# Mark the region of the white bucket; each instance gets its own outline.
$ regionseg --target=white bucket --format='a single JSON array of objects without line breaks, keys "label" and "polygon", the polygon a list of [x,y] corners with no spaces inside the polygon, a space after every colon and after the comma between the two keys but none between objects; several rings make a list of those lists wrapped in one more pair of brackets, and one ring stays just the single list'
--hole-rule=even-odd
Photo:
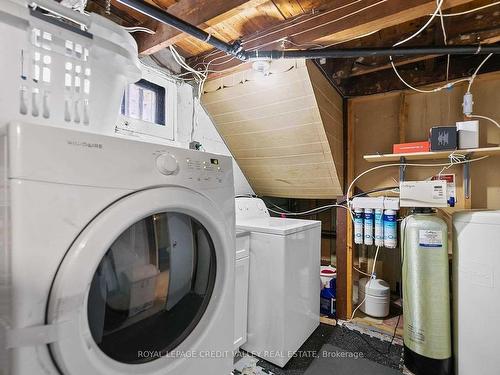
[{"label": "white bucket", "polygon": [[331,266],[322,266],[321,265],[320,270],[321,288],[329,287],[330,285],[330,281],[334,278],[336,278],[336,268]]}]

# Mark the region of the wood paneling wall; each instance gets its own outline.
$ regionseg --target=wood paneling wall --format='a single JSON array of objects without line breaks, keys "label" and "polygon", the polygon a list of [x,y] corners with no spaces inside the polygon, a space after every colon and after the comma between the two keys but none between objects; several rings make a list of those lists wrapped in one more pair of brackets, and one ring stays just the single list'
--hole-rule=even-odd
[{"label": "wood paneling wall", "polygon": [[[446,125],[454,125],[456,121],[463,121],[462,101],[467,85],[462,83],[452,89],[430,94],[416,93],[411,91],[403,93],[404,101],[399,92],[350,99],[352,107],[354,124],[354,141],[356,146],[354,158],[355,176],[378,164],[366,162],[363,158],[364,154],[391,153],[393,144],[403,140],[407,142],[426,140],[431,126]],[[471,164],[471,181],[472,197],[468,205],[463,200],[458,202],[459,207],[500,209],[500,156],[493,156],[488,159]],[[500,120],[500,73],[491,73],[477,77],[471,90],[474,96],[474,112]],[[384,168],[361,178],[357,184],[363,190],[397,185],[393,179],[398,179],[398,168]],[[500,129],[487,121],[480,120],[480,147],[495,146],[500,145]],[[438,173],[441,168],[407,167],[407,179],[423,179]],[[458,185],[457,197],[462,197],[462,167],[453,167],[445,173],[456,173]]]},{"label": "wood paneling wall", "polygon": [[283,60],[271,63],[271,74],[266,76],[252,70],[237,73],[207,82],[202,100],[204,106],[256,193],[261,195],[281,197],[322,199],[335,197],[342,194],[343,178],[343,125],[342,98],[335,90],[312,62]]},{"label": "wood paneling wall", "polygon": [[[456,85],[453,89],[430,94],[416,93],[411,91],[397,92],[349,99],[349,144],[354,144],[353,151],[348,154],[348,170],[352,169],[354,177],[370,168],[380,164],[366,162],[363,158],[364,154],[391,153],[393,143],[427,140],[431,126],[452,125],[463,119],[461,102],[468,85]],[[449,222],[450,235],[451,239],[451,213],[462,208],[485,209],[500,209],[500,156],[492,156],[487,159],[471,163],[471,200],[465,203],[463,199],[463,183],[462,167],[458,166],[448,169],[445,173],[455,173],[457,182],[458,209],[453,209],[440,210],[440,215]],[[500,72],[477,76],[472,89],[475,104],[473,112],[500,120],[500,108],[498,101],[500,94]],[[365,191],[376,188],[398,185],[399,170],[396,166],[377,170],[362,177],[356,184],[361,189]],[[379,260],[383,263],[382,272],[377,275],[390,283],[393,291],[400,276],[399,250],[385,250],[379,253]],[[480,120],[480,147],[498,146],[500,142],[500,129],[487,121]],[[408,167],[406,173],[407,180],[425,179],[439,173],[441,167],[424,168],[418,167]],[[355,264],[362,260],[355,254],[370,251],[365,245],[357,245],[354,252]],[[348,257],[352,241],[352,233],[347,232],[347,249]],[[430,160],[423,163],[445,163],[447,160],[435,161]],[[352,278],[357,279],[358,274],[354,273]],[[448,247],[452,252],[451,240]],[[371,257],[373,257],[373,247],[371,247]],[[353,284],[351,279],[348,285]],[[351,313],[348,309],[347,316]]]}]

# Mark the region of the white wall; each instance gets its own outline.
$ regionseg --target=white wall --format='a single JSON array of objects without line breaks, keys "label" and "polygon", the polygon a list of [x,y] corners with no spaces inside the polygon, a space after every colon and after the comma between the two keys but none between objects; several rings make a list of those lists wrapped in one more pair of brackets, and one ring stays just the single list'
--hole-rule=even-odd
[{"label": "white wall", "polygon": [[[193,87],[187,84],[178,85],[177,100],[177,118],[176,141],[180,142],[184,147],[188,147],[191,140],[191,133],[193,129],[193,135],[192,139],[201,143],[205,151],[225,155],[232,156],[230,152],[217,130],[215,126],[202,106],[196,101],[195,119],[193,115],[193,103],[194,99],[193,92]],[[253,191],[244,175],[234,159],[233,159],[235,190],[236,195],[253,194]],[[193,127],[193,119],[194,121],[194,130]]]},{"label": "white wall", "polygon": [[[134,136],[141,140],[161,143],[184,148],[189,148],[189,143],[193,140],[200,142],[206,152],[232,156],[213,123],[201,105],[194,99],[192,86],[186,83],[176,84],[164,74],[155,69],[143,65],[143,78],[166,88],[167,92],[166,109],[166,126],[160,126],[129,119],[122,116],[118,122],[116,130],[117,134],[129,137]],[[254,194],[246,178],[233,158],[233,166],[236,195]],[[193,102],[196,102],[196,116],[193,116]]]}]

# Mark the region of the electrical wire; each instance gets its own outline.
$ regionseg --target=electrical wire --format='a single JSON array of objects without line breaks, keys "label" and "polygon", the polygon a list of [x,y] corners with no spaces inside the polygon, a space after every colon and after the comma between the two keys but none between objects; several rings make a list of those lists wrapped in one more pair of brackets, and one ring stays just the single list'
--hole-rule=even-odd
[{"label": "electrical wire", "polygon": [[[287,20],[283,23],[281,23],[279,28],[271,30],[266,33],[257,35],[253,38],[246,40],[241,43],[243,48],[246,44],[254,42],[260,39],[266,38],[275,33],[281,32],[285,29],[298,26],[305,22],[308,22],[318,17],[323,17],[328,14],[339,11],[345,8],[350,7],[357,3],[361,3],[365,0],[355,0],[349,3],[324,12],[313,12],[315,11],[305,13],[297,17]],[[330,47],[337,44],[343,43],[362,38],[380,31],[381,30],[375,30],[368,33],[345,40],[339,41],[326,45],[311,43],[308,45],[315,45],[315,49],[321,49]],[[379,4],[388,1],[386,0],[381,0],[380,2],[362,8],[348,14],[344,15],[329,22],[330,23],[334,23],[368,10],[373,7]],[[306,44],[299,45],[287,39],[278,39],[270,42],[246,49],[249,51],[257,50],[274,43],[287,40],[285,41],[300,47]],[[206,59],[221,52],[217,50],[214,50],[203,58],[202,62],[195,65],[195,67],[201,64],[205,63]],[[310,28],[303,30],[299,33],[306,33],[314,29],[316,27],[310,27]],[[310,17],[302,21],[301,19],[309,14],[312,14],[312,18]],[[224,55],[217,58],[228,57]],[[238,66],[244,63],[242,61]],[[232,67],[228,69],[233,69],[236,67]]]},{"label": "electrical wire", "polygon": [[[375,271],[376,263],[378,257],[380,246],[377,246],[373,262],[370,278],[366,285],[366,288],[368,288],[375,275]],[[351,322],[354,318],[355,314],[360,307],[365,303],[368,294],[369,293],[365,292],[365,296],[362,302],[358,304],[358,305],[354,310],[352,313],[351,318],[346,323]],[[359,288],[358,290],[358,299],[359,297]]]},{"label": "electrical wire", "polygon": [[439,0],[436,9],[429,20],[416,32],[410,36],[394,44],[393,47],[396,47],[409,41],[416,37],[428,27],[429,25],[435,18],[439,12],[441,8],[444,1],[445,0]]},{"label": "electrical wire", "polygon": [[[474,76],[472,77],[460,79],[450,82],[436,88],[427,90],[428,89],[420,89],[415,87],[410,84],[401,76],[396,67],[393,60],[392,56],[389,56],[390,63],[396,75],[400,80],[403,84],[414,91],[422,93],[434,93],[440,91],[444,89],[450,89],[455,85],[459,83],[468,81],[470,86]],[[429,26],[429,25],[441,11],[442,5],[444,0],[436,0],[438,1],[436,9],[431,15],[430,19],[415,33],[405,39],[394,44],[393,47],[398,46],[411,40],[420,34],[424,30]],[[489,54],[481,64],[479,68],[490,58]],[[446,33],[443,22],[442,25],[443,31],[446,39]],[[448,59],[447,68],[447,72],[449,72],[449,61]],[[481,49],[479,45],[478,50]]]},{"label": "electrical wire", "polygon": [[398,317],[393,333],[391,340],[389,343],[387,350],[387,354],[389,354],[393,343],[396,335],[397,333],[397,329],[399,325],[399,324],[402,314],[399,314]]},{"label": "electrical wire", "polygon": [[[445,46],[447,46],[448,45],[446,29],[445,27],[443,14],[441,8],[439,8],[439,14],[441,27],[443,35],[443,41]],[[449,80],[450,62],[450,54],[447,55],[446,74],[446,82],[450,81]],[[435,1],[438,3],[438,0]]]},{"label": "electrical wire", "polygon": [[470,10],[454,13],[443,14],[443,17],[451,17],[463,15],[467,14],[491,7],[500,4],[500,1],[496,1],[496,2],[475,8]]},{"label": "electrical wire", "polygon": [[330,204],[332,205],[327,205],[313,209],[307,211],[301,212],[281,212],[268,208],[269,211],[279,215],[284,214],[288,216],[303,216],[310,215],[324,211],[328,210],[332,208],[337,207],[343,208],[349,211],[351,210],[346,206],[338,204]]},{"label": "electrical wire", "polygon": [[480,64],[476,69],[473,74],[470,78],[469,85],[467,91],[467,93],[470,93],[471,87],[478,73],[481,68],[486,62],[493,54],[494,53],[490,53]]},{"label": "electrical wire", "polygon": [[500,128],[500,124],[495,120],[486,116],[472,114],[468,115],[465,115],[470,118],[475,118],[484,119],[489,121],[496,125],[499,129]]},{"label": "electrical wire", "polygon": [[439,173],[438,174],[438,178],[440,178],[442,173],[447,170],[449,169],[458,163],[464,161],[466,161],[466,155],[461,154],[457,154],[456,151],[454,151],[447,157],[451,160],[450,161],[449,165],[443,167]]},{"label": "electrical wire", "polygon": [[[307,211],[307,213],[296,212],[292,212],[285,209],[277,205],[261,196],[248,194],[234,196],[237,198],[243,197],[254,198],[259,198],[263,200],[267,205],[270,205],[280,211],[276,211],[268,208],[269,211],[280,215],[284,214],[291,216],[304,216],[313,214],[325,211],[339,206],[346,209],[349,207],[342,205],[348,201],[344,200],[335,204],[322,206],[312,209],[313,213]],[[399,188],[398,186],[392,186],[390,187],[385,187],[373,189],[366,192],[358,193],[351,198],[359,197],[378,192],[387,191],[393,191]]]},{"label": "electrical wire", "polygon": [[143,32],[153,35],[157,32],[145,27],[123,27],[124,30],[130,33],[139,32]]},{"label": "electrical wire", "polygon": [[371,274],[367,273],[363,271],[362,271],[356,267],[354,266],[353,265],[353,269],[357,271],[358,273],[371,277]]},{"label": "electrical wire", "polygon": [[[393,186],[389,187],[385,187],[373,189],[368,191],[356,194],[351,197],[351,199],[358,197],[366,196],[366,195],[379,192],[390,191],[397,194],[398,193],[394,191],[397,189],[399,189],[399,186]],[[344,199],[344,200],[340,202],[336,202],[339,204],[343,204],[348,202],[348,199]]]},{"label": "electrical wire", "polygon": [[[380,169],[391,167],[409,166],[418,167],[440,167],[447,166],[451,163],[428,163],[430,164],[424,163],[393,163],[387,164],[377,166],[369,169],[363,172],[353,179],[347,190],[347,195],[346,193],[347,201],[347,207],[351,208],[352,197],[350,197],[350,193],[353,187],[357,180],[358,180],[365,175],[373,171]],[[473,159],[460,161],[455,163],[455,165],[478,161],[483,160],[489,157],[489,155]]]},{"label": "electrical wire", "polygon": [[[493,55],[492,53],[488,55],[487,56],[476,69],[470,79],[469,84],[467,90],[467,94],[470,94],[471,88],[474,81],[479,71],[488,60]],[[475,118],[484,119],[489,121],[496,125],[499,129],[500,128],[500,124],[495,120],[489,117],[481,115],[471,114],[466,114],[467,117],[471,118]]]}]

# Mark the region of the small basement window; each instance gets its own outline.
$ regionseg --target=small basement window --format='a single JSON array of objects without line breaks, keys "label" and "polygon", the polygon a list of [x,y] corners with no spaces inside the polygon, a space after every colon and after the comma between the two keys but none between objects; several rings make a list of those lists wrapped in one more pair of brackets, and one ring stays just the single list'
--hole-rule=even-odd
[{"label": "small basement window", "polygon": [[129,85],[126,89],[124,95],[121,108],[121,112],[124,116],[140,120],[151,123],[165,126],[165,88],[143,79],[139,80],[141,81]]}]

